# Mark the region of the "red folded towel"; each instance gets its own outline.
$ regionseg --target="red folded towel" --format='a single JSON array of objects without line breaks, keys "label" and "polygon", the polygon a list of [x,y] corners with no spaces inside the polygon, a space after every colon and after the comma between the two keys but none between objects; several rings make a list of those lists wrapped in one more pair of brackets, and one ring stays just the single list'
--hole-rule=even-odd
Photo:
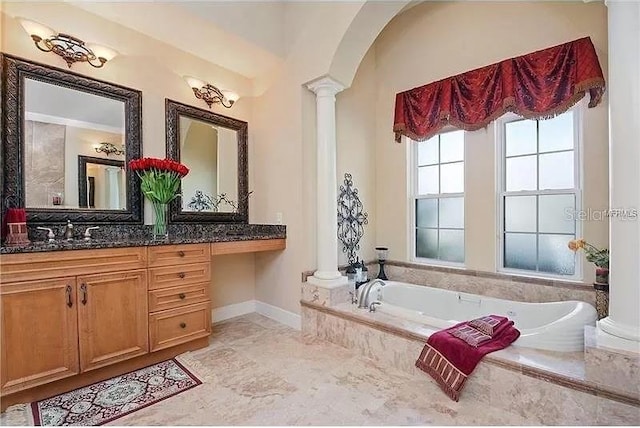
[{"label": "red folded towel", "polygon": [[476,347],[455,336],[452,332],[457,331],[462,327],[470,327],[468,322],[463,322],[444,330],[439,331],[430,336],[422,351],[420,356],[416,362],[416,366],[431,376],[451,399],[457,401],[468,377],[473,371],[482,358],[487,354],[507,347],[519,337],[520,333],[513,325],[513,321],[506,320],[493,328],[493,336],[483,341]]}]

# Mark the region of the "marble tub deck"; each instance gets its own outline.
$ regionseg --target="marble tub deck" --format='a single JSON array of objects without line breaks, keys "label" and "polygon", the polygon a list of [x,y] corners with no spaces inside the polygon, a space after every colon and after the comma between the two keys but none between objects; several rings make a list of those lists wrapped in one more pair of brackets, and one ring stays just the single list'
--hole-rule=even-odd
[{"label": "marble tub deck", "polygon": [[[541,422],[517,411],[510,412],[493,408],[485,402],[463,397],[460,402],[453,402],[425,375],[414,376],[394,368],[382,365],[351,350],[308,336],[256,314],[251,314],[216,324],[209,348],[185,354],[179,358],[203,381],[202,385],[114,421],[112,425],[535,425]],[[18,410],[4,415],[0,424],[25,424]],[[526,405],[537,406],[534,400]]]}]

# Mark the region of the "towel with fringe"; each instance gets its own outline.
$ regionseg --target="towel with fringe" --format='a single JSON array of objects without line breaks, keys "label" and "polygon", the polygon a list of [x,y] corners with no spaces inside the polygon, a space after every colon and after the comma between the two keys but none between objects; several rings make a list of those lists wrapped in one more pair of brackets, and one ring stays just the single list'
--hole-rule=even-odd
[{"label": "towel with fringe", "polygon": [[[520,332],[514,327],[514,323],[506,318],[493,315],[476,320],[463,322],[446,329],[437,332],[430,336],[415,364],[420,369],[430,375],[453,401],[458,401],[461,393],[469,376],[483,357],[489,353],[506,348],[520,336]],[[483,332],[470,325],[473,321],[481,320],[488,325],[480,323]],[[492,334],[487,334],[488,330]],[[491,327],[490,331],[487,326]]]}]

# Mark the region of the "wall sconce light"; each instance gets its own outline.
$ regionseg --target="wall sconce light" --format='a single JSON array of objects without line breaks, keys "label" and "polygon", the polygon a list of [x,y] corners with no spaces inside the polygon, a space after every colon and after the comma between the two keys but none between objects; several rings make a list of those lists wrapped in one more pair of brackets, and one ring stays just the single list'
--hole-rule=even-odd
[{"label": "wall sconce light", "polygon": [[62,57],[66,62],[69,68],[76,62],[86,62],[96,68],[102,68],[106,62],[114,58],[117,54],[117,52],[109,48],[95,44],[87,44],[82,40],[67,34],[59,33],[52,29],[36,22],[21,18],[18,19],[24,29],[31,37],[38,49],[44,52],[52,52]]},{"label": "wall sconce light", "polygon": [[213,103],[219,103],[227,108],[231,108],[234,103],[239,99],[239,95],[233,91],[227,90],[221,90],[210,84],[190,76],[185,76],[184,78],[192,89],[197,99],[201,99],[211,108]]},{"label": "wall sconce light", "polygon": [[121,148],[119,148],[113,144],[111,143],[106,142],[102,142],[99,146],[94,148],[97,154],[98,153],[103,153],[109,156],[113,154],[116,155],[124,155],[125,151]]}]

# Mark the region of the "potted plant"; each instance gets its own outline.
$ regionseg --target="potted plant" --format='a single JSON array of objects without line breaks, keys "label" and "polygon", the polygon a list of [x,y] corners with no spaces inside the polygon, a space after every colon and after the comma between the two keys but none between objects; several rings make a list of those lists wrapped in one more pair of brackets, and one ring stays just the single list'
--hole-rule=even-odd
[{"label": "potted plant", "polygon": [[596,265],[596,283],[603,284],[608,284],[609,270],[609,250],[605,248],[604,249],[600,249],[590,244],[584,239],[576,239],[569,242],[568,246],[572,251],[576,252],[582,249],[586,252],[586,260]]},{"label": "potted plant", "polygon": [[151,201],[154,211],[153,239],[159,240],[168,238],[168,230],[167,225],[168,221],[167,212],[169,203],[180,195],[178,191],[181,179],[188,174],[189,170],[186,166],[178,162],[168,159],[147,158],[133,159],[129,163],[129,168],[136,172],[141,180],[141,189],[145,197]]}]

